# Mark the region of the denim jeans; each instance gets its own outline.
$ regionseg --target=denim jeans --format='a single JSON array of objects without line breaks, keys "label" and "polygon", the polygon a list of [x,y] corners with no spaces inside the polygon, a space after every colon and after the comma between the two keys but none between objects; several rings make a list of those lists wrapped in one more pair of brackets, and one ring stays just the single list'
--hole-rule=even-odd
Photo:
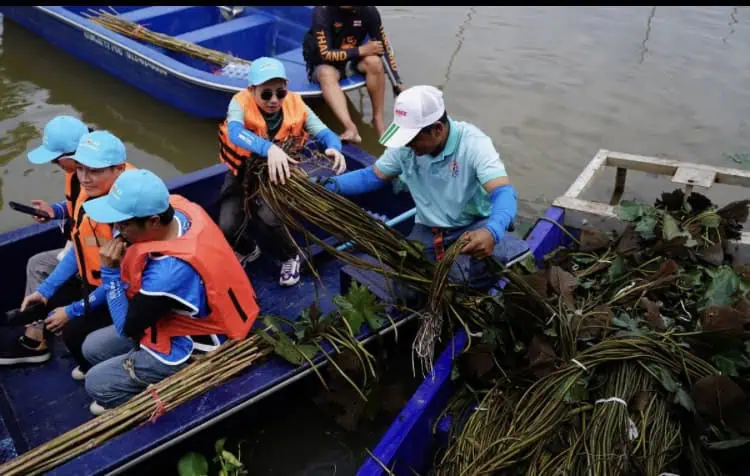
[{"label": "denim jeans", "polygon": [[176,365],[168,365],[156,359],[153,355],[137,346],[131,339],[121,336],[112,325],[91,333],[86,339],[83,345],[83,354],[93,366],[86,375],[85,386],[90,396],[104,408],[113,408],[125,402],[145,389],[150,384],[156,383],[172,375],[188,365],[189,361]]},{"label": "denim jeans", "polygon": [[[462,283],[475,288],[490,288],[497,279],[486,265],[486,260],[478,260],[468,255],[462,255],[457,256],[451,269],[449,279],[453,282]],[[505,265],[530,250],[527,242],[511,232],[506,232],[494,248],[493,257],[500,263]],[[424,247],[424,253],[432,262],[437,261],[434,246],[434,237],[431,227],[415,224],[406,239],[420,242]],[[468,226],[443,230],[443,244],[445,251],[465,232],[478,229],[486,225],[488,219],[481,219]]]}]

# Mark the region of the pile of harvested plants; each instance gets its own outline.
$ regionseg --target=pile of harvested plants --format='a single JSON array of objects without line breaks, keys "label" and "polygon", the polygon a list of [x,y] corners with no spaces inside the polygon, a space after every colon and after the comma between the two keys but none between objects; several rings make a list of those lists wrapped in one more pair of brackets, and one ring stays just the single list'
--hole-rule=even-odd
[{"label": "pile of harvested plants", "polygon": [[625,201],[618,211],[628,227],[620,234],[607,234],[585,228],[570,246],[562,247],[546,257],[544,269],[525,275],[510,273],[502,304],[505,321],[514,333],[511,341],[504,330],[485,329],[479,345],[459,358],[456,366],[464,385],[447,410],[454,423],[449,445],[435,457],[435,471],[437,475],[492,474],[561,475],[728,475],[735,456],[744,471],[748,466],[747,458],[734,452],[750,441],[750,408],[747,397],[750,386],[750,347],[745,326],[750,320],[750,265],[732,264],[726,251],[728,240],[737,239],[748,216],[749,199],[717,208],[703,194],[663,193],[653,206]]},{"label": "pile of harvested plants", "polygon": [[[249,160],[244,172],[244,189],[248,205],[258,197],[265,201],[290,231],[299,231],[308,243],[313,243],[343,262],[359,268],[382,274],[391,288],[396,307],[419,312],[422,325],[414,345],[425,373],[430,371],[436,344],[444,333],[449,333],[459,325],[470,331],[487,327],[497,313],[496,298],[456,280],[448,281],[451,265],[462,245],[460,241],[446,250],[446,256],[439,266],[425,256],[419,244],[408,240],[398,231],[377,220],[349,199],[328,190],[320,184],[311,182],[308,173],[301,167],[291,167],[291,176],[284,185],[274,185],[269,181],[267,162],[263,160]],[[331,161],[316,150],[298,150],[291,144],[281,144],[291,157],[303,163],[316,164],[321,161]],[[353,246],[347,249],[338,249],[314,234],[309,227],[310,223],[342,242],[352,242]],[[361,252],[371,258],[362,257]],[[410,295],[418,298],[407,299]]]},{"label": "pile of harvested plants", "polygon": [[136,40],[168,50],[184,54],[191,57],[221,66],[233,63],[250,64],[250,61],[215,50],[203,47],[193,43],[177,39],[171,36],[153,31],[138,23],[124,19],[115,11],[109,12],[102,10],[91,10],[87,13],[82,14],[88,19],[110,30]]},{"label": "pile of harvested plants", "polygon": [[263,342],[259,336],[252,336],[241,341],[227,342],[214,352],[194,362],[179,372],[151,386],[125,403],[23,454],[0,466],[0,474],[7,476],[40,474],[100,445],[111,438],[136,426],[156,418],[161,414],[224,382],[272,352],[272,348]]}]

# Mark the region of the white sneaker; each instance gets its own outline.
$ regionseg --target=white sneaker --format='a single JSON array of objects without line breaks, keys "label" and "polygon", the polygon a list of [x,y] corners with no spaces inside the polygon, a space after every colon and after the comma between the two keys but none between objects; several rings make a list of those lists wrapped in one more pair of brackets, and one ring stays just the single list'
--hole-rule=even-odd
[{"label": "white sneaker", "polygon": [[72,370],[71,375],[74,380],[81,381],[85,380],[85,373],[81,371],[79,366],[77,366]]},{"label": "white sneaker", "polygon": [[301,268],[299,255],[282,263],[280,278],[280,286],[293,286],[300,280],[300,268]]},{"label": "white sneaker", "polygon": [[90,404],[89,408],[90,412],[95,416],[98,416],[103,414],[108,410],[102,406],[95,401],[94,401]]},{"label": "white sneaker", "polygon": [[245,255],[242,255],[236,252],[234,253],[240,262],[241,266],[244,267],[248,264],[252,263],[261,255],[261,251],[260,247],[256,244],[255,248],[249,253]]}]

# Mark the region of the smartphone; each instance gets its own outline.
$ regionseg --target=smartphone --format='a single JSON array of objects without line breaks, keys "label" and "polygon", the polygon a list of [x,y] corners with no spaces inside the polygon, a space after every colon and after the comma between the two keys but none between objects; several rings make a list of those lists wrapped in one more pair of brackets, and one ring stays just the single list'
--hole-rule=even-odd
[{"label": "smartphone", "polygon": [[13,201],[9,201],[10,207],[19,212],[45,219],[51,219],[51,217],[45,212],[35,208],[31,206],[26,205]]}]

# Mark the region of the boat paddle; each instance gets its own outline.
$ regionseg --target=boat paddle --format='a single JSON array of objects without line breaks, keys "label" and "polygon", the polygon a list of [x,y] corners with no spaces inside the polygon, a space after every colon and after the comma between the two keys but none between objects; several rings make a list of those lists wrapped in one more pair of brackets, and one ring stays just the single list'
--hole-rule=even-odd
[{"label": "boat paddle", "polygon": [[400,90],[396,81],[395,76],[391,67],[390,63],[389,63],[386,58],[384,54],[381,58],[382,62],[383,62],[384,68],[388,76],[392,86],[394,97],[396,97],[400,94]]}]

